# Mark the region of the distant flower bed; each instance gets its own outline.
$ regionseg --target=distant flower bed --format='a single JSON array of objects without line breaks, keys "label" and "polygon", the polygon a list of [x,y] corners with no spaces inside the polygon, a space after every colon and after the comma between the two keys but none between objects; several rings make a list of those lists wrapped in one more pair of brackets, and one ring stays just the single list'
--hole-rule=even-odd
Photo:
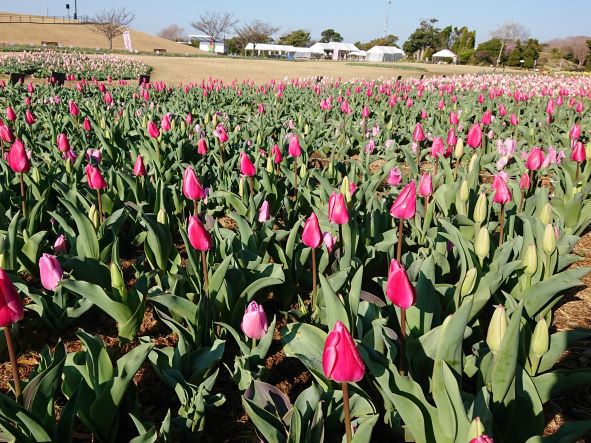
[{"label": "distant flower bed", "polygon": [[137,77],[141,74],[148,74],[153,68],[141,61],[109,55],[99,55],[93,56],[77,53],[67,53],[48,50],[37,52],[29,52],[0,56],[0,72],[6,73],[21,72],[29,73],[39,77],[48,77],[53,72],[61,72],[76,78],[94,78],[101,80],[109,78],[118,79],[127,79]]}]

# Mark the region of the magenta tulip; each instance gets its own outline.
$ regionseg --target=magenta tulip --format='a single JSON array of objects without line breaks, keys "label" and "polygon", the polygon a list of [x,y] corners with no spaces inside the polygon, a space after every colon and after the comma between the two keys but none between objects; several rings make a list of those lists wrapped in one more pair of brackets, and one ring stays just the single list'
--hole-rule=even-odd
[{"label": "magenta tulip", "polygon": [[322,359],[322,363],[324,375],[329,379],[339,383],[358,382],[364,377],[365,371],[365,367],[358,350],[347,328],[341,321],[337,321],[334,326],[333,330],[329,333],[325,343]]},{"label": "magenta tulip", "polygon": [[67,253],[67,240],[63,233],[56,240],[53,245],[53,249],[56,254],[63,254]]},{"label": "magenta tulip", "polygon": [[482,130],[479,124],[475,123],[477,124],[472,125],[468,133],[467,139],[467,143],[470,147],[474,149],[479,147],[481,145],[482,141]]},{"label": "magenta tulip", "polygon": [[401,182],[402,178],[401,172],[399,168],[398,167],[394,167],[389,172],[387,181],[389,185],[394,186],[398,185]]},{"label": "magenta tulip", "polygon": [[198,144],[197,153],[200,155],[204,155],[206,154],[208,150],[206,141],[204,138],[200,138],[198,142]]},{"label": "magenta tulip", "polygon": [[294,134],[291,134],[288,149],[288,155],[292,157],[300,157],[302,154],[298,136]]},{"label": "magenta tulip", "polygon": [[274,144],[271,150],[271,153],[274,157],[274,163],[277,164],[281,163],[283,157],[280,149],[278,145],[276,144]]},{"label": "magenta tulip", "polygon": [[507,185],[506,179],[503,174],[498,174],[494,176],[493,183],[493,192],[494,190],[493,202],[503,205],[511,201],[512,196],[510,191]]},{"label": "magenta tulip", "polygon": [[570,129],[569,134],[569,138],[572,140],[577,140],[580,138],[581,134],[581,125],[579,124],[574,124],[572,128]]},{"label": "magenta tulip", "polygon": [[90,164],[85,167],[85,170],[89,187],[94,190],[98,190],[107,188],[107,184],[102,175],[99,168]]},{"label": "magenta tulip", "polygon": [[40,277],[42,285],[46,290],[53,291],[56,289],[63,277],[63,272],[59,262],[55,256],[44,253],[39,261],[39,267]]},{"label": "magenta tulip", "polygon": [[329,197],[328,217],[330,222],[339,225],[346,224],[349,220],[349,216],[347,206],[345,202],[343,194],[338,194],[335,192]]},{"label": "magenta tulip", "polygon": [[64,133],[60,133],[57,137],[57,145],[59,150],[63,153],[64,153],[70,150],[70,147],[68,138],[66,134]]},{"label": "magenta tulip", "polygon": [[12,131],[9,126],[5,125],[0,125],[0,137],[4,143],[13,143],[15,140],[15,138]]},{"label": "magenta tulip", "polygon": [[261,205],[260,210],[259,208],[258,221],[262,223],[263,223],[269,220],[270,216],[269,207],[269,203],[265,200]]},{"label": "magenta tulip", "polygon": [[456,113],[452,111],[450,114],[449,119],[449,123],[453,125],[457,125],[459,124],[459,120],[458,117]]},{"label": "magenta tulip", "polygon": [[146,170],[144,165],[142,156],[138,155],[134,164],[133,170],[133,174],[138,177],[147,175],[146,174]]},{"label": "magenta tulip", "polygon": [[6,117],[8,121],[15,121],[17,117],[15,112],[12,107],[9,106],[6,110]]},{"label": "magenta tulip", "polygon": [[519,186],[521,190],[525,190],[529,189],[530,185],[530,178],[528,174],[524,172],[521,177],[519,182]]},{"label": "magenta tulip", "polygon": [[579,163],[583,162],[586,158],[585,147],[583,143],[579,141],[574,145],[574,147],[571,154],[571,159],[576,162]]},{"label": "magenta tulip", "polygon": [[399,263],[396,259],[392,259],[390,264],[387,282],[386,293],[387,296],[394,305],[402,309],[407,309],[415,304],[416,300],[416,292],[408,277],[406,271]]},{"label": "magenta tulip", "polygon": [[421,177],[419,183],[418,193],[420,197],[427,197],[431,196],[433,192],[432,181],[431,175],[428,173],[424,173]]},{"label": "magenta tulip", "polygon": [[481,435],[479,436],[474,438],[469,441],[469,443],[494,443],[494,440],[490,437],[487,435]]},{"label": "magenta tulip", "polygon": [[163,131],[166,132],[170,131],[171,129],[171,123],[170,118],[168,114],[166,114],[161,118],[161,122],[160,125]]},{"label": "magenta tulip", "polygon": [[160,136],[160,132],[156,124],[152,121],[151,120],[148,124],[147,131],[148,129],[149,136],[153,138],[157,138]]},{"label": "magenta tulip", "polygon": [[79,109],[77,105],[74,101],[69,101],[68,108],[69,106],[69,112],[72,116],[76,117],[80,115],[80,113]]},{"label": "magenta tulip", "polygon": [[425,135],[421,124],[417,123],[414,130],[413,135],[413,141],[417,142],[421,142],[425,140]]},{"label": "magenta tulip", "polygon": [[190,243],[196,250],[201,251],[207,251],[211,249],[212,245],[212,238],[198,218],[194,216],[189,216],[188,234]]},{"label": "magenta tulip", "polygon": [[85,131],[90,132],[92,129],[91,123],[89,118],[87,117],[85,117],[83,123],[83,128]]},{"label": "magenta tulip", "polygon": [[268,324],[266,315],[263,306],[258,304],[256,301],[251,301],[245,310],[241,324],[241,328],[246,336],[254,340],[259,340],[264,337],[268,330]]},{"label": "magenta tulip", "polygon": [[33,125],[36,121],[36,118],[34,114],[28,109],[27,109],[25,113],[25,121],[29,126]]},{"label": "magenta tulip", "polygon": [[435,158],[436,159],[443,155],[445,151],[445,148],[442,137],[434,137],[433,140],[430,152],[431,156]]},{"label": "magenta tulip", "polygon": [[26,152],[24,144],[20,140],[16,140],[12,145],[9,151],[8,156],[8,163],[12,170],[17,173],[25,173],[29,171],[31,166],[29,158]]},{"label": "magenta tulip", "polygon": [[393,204],[390,210],[390,214],[395,218],[400,219],[410,219],[415,216],[416,208],[416,184],[414,180],[406,185],[396,199]]},{"label": "magenta tulip", "polygon": [[7,327],[23,319],[24,315],[23,304],[13,284],[4,270],[0,268],[0,327]]},{"label": "magenta tulip", "polygon": [[321,245],[322,241],[322,236],[318,221],[317,215],[313,211],[312,213],[305,222],[302,235],[302,240],[305,245],[313,249],[317,248]]},{"label": "magenta tulip", "polygon": [[537,147],[532,148],[527,157],[525,164],[526,168],[531,171],[536,171],[540,169],[543,163],[544,159],[544,154],[540,147]]},{"label": "magenta tulip", "polygon": [[250,158],[245,152],[241,152],[240,155],[240,167],[242,175],[249,177],[251,177],[255,175],[256,174],[256,170],[255,166],[250,159]]},{"label": "magenta tulip", "polygon": [[191,166],[190,166],[185,169],[183,174],[182,189],[185,197],[190,200],[200,200],[205,198],[206,194],[204,189]]}]

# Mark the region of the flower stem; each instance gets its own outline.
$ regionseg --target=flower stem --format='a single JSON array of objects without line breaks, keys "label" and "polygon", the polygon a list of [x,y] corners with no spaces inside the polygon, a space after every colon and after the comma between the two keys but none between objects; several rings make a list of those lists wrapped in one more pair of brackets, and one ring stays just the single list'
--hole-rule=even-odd
[{"label": "flower stem", "polygon": [[581,163],[577,162],[576,169],[576,174],[575,181],[578,181],[580,173],[580,164]]},{"label": "flower stem", "polygon": [[298,190],[298,181],[297,162],[297,157],[294,157],[294,180],[295,186],[294,184],[295,190],[295,200],[297,200]]},{"label": "flower stem", "polygon": [[201,251],[202,266],[204,281],[204,286],[206,292],[208,289],[208,277],[207,264],[206,251]]},{"label": "flower stem", "polygon": [[352,437],[351,423],[350,412],[349,395],[348,390],[348,385],[346,382],[342,382],[343,405],[345,418],[345,422],[346,438],[347,443],[351,443]]},{"label": "flower stem", "polygon": [[193,200],[194,204],[194,216],[197,217],[198,215],[198,211],[197,200]]},{"label": "flower stem", "polygon": [[104,223],[103,222],[103,218],[102,201],[100,191],[100,189],[97,189],[97,200],[99,215],[100,224]]},{"label": "flower stem", "polygon": [[400,374],[404,376],[405,370],[405,342],[406,330],[405,332],[406,326],[406,308],[400,308],[400,329],[401,333],[400,340]]},{"label": "flower stem", "polygon": [[500,247],[503,243],[504,239],[504,204],[501,204],[500,221],[500,236],[499,245]]},{"label": "flower stem", "polygon": [[397,251],[396,258],[399,263],[400,263],[401,259],[402,249],[402,242],[403,224],[404,222],[402,218],[399,221],[398,234]]},{"label": "flower stem", "polygon": [[253,177],[251,176],[249,176],[249,181],[250,193],[250,197],[252,198],[254,193],[253,184]]},{"label": "flower stem", "polygon": [[11,366],[14,383],[15,393],[16,397],[16,401],[20,404],[22,404],[22,394],[20,382],[20,378],[18,370],[18,366],[14,349],[11,333],[10,327],[6,325],[3,329],[7,345]]},{"label": "flower stem", "polygon": [[23,217],[26,217],[26,195],[25,191],[24,176],[22,172],[20,175],[20,179],[21,199],[22,207]]},{"label": "flower stem", "polygon": [[312,292],[312,303],[311,310],[313,314],[316,310],[316,308],[317,300],[316,302],[317,292],[317,268],[315,248],[312,248],[312,285],[313,283]]}]

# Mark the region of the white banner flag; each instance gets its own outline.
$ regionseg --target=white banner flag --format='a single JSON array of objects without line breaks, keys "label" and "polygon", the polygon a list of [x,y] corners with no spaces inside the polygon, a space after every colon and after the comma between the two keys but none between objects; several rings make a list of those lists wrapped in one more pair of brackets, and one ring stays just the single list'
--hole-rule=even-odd
[{"label": "white banner flag", "polygon": [[129,31],[125,31],[123,34],[124,43],[125,49],[131,52],[133,51],[131,43],[131,39]]}]

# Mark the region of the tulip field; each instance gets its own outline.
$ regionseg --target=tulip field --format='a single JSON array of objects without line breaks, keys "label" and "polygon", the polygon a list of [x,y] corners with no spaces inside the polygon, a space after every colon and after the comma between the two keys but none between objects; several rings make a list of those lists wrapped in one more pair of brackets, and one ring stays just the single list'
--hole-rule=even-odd
[{"label": "tulip field", "polygon": [[185,85],[78,80],[65,87],[29,84],[1,85],[0,238],[0,353],[3,358],[0,401],[0,440],[23,442],[178,442],[193,441],[486,443],[575,442],[591,434],[591,420],[568,420],[547,436],[545,410],[555,399],[591,385],[591,369],[556,367],[567,348],[591,337],[591,330],[558,330],[553,326],[555,309],[589,271],[573,250],[591,223],[591,78],[490,74],[389,81],[350,81],[319,79],[227,83],[213,79]]}]

